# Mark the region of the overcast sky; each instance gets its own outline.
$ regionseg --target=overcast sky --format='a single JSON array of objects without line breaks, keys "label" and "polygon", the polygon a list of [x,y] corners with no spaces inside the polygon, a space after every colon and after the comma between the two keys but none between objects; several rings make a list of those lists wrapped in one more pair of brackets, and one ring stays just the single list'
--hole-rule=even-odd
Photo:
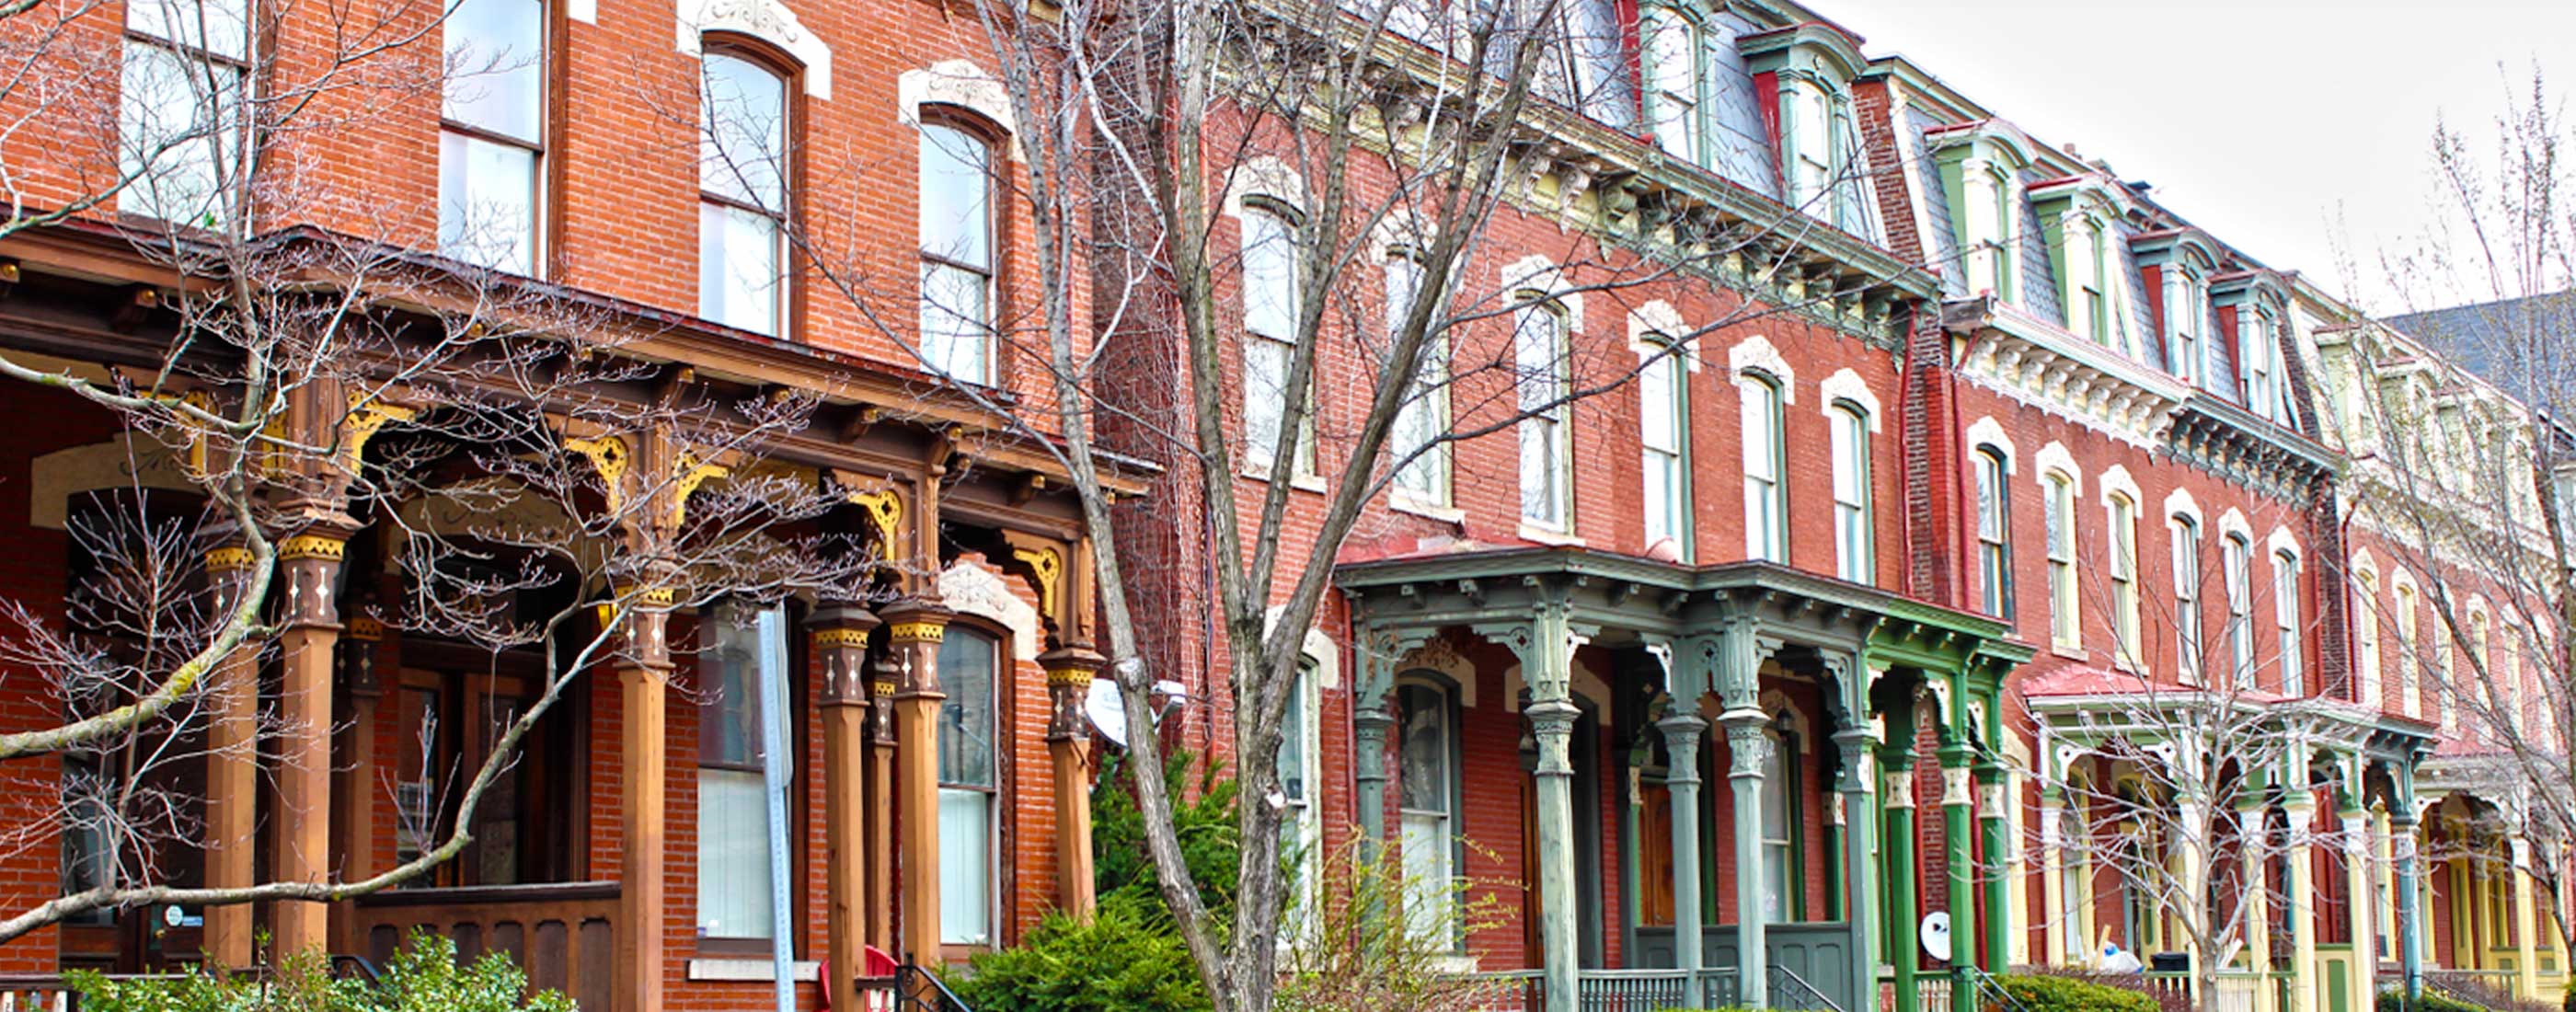
[{"label": "overcast sky", "polygon": [[2357,294],[2381,311],[2393,310],[2370,265],[2382,246],[2421,232],[2431,191],[2428,142],[2438,116],[2490,138],[2490,123],[2537,65],[2560,97],[2576,94],[2576,0],[2449,0],[2398,4],[2376,0],[1808,0],[1814,9],[1865,37],[1870,55],[1901,54],[2050,145],[2076,144],[2086,157],[2105,158],[2123,178],[2153,183],[2156,199],[2274,268],[2299,270],[2330,290],[2341,290],[2333,229],[2347,229],[2346,247],[2362,260]]}]

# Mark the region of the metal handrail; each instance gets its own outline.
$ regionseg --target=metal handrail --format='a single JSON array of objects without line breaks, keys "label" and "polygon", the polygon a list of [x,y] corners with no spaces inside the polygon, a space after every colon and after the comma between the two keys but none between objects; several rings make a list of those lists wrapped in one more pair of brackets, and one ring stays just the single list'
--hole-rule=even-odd
[{"label": "metal handrail", "polygon": [[2006,1012],[2034,1012],[1987,970],[1971,965],[1954,967],[1955,976],[1967,983],[1972,999],[1970,1005],[1981,1010],[1989,1000]]},{"label": "metal handrail", "polygon": [[898,1008],[915,1009],[925,1012],[973,1012],[973,1008],[955,995],[935,974],[913,962],[906,962],[898,967],[894,979]]},{"label": "metal handrail", "polygon": [[1769,966],[1766,976],[1769,1008],[1776,1010],[1795,1010],[1799,1012],[1844,1012],[1840,1006],[1801,976],[1787,967],[1774,964]]}]

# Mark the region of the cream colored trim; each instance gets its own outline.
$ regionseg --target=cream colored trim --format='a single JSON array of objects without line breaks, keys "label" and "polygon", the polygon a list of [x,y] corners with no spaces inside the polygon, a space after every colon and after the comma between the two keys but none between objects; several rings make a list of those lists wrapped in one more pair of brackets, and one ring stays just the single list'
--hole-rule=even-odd
[{"label": "cream colored trim", "polygon": [[1306,203],[1302,175],[1286,162],[1274,156],[1263,155],[1249,158],[1233,168],[1227,177],[1227,188],[1221,205],[1223,214],[1240,220],[1246,215],[1246,199],[1266,197],[1295,209],[1302,209]]},{"label": "cream colored trim", "polygon": [[943,605],[956,613],[979,617],[998,624],[1011,634],[1013,662],[1033,662],[1043,650],[1039,617],[1035,607],[1014,593],[1005,576],[988,566],[960,560],[938,575],[938,589]]},{"label": "cream colored trim", "polygon": [[[703,55],[703,35],[712,32],[729,32],[759,39],[790,55],[801,67],[803,90],[808,97],[828,101],[832,94],[832,54],[829,46],[802,26],[794,11],[778,0],[682,0],[677,13],[675,41],[678,51],[691,56]],[[592,8],[588,20],[596,20],[595,0],[590,0]]]},{"label": "cream colored trim", "polygon": [[1749,371],[1758,371],[1768,375],[1778,383],[1784,405],[1794,405],[1796,385],[1794,370],[1776,348],[1763,336],[1754,334],[1730,348],[1728,354],[1730,371],[1739,375]]},{"label": "cream colored trim", "polygon": [[[2008,477],[2016,469],[2018,452],[2014,443],[2000,424],[1992,416],[1983,416],[1969,426],[1966,431],[1967,448],[1973,453],[1979,446],[1992,446],[2001,451],[2005,471]],[[2063,454],[2063,446],[2058,446],[2059,451]]]},{"label": "cream colored trim", "polygon": [[1879,402],[1865,380],[1853,369],[1846,367],[1827,377],[1821,385],[1821,409],[1830,415],[1837,401],[1849,401],[1863,408],[1866,413],[1865,421],[1868,431],[1874,434],[1881,431],[1883,415]]}]

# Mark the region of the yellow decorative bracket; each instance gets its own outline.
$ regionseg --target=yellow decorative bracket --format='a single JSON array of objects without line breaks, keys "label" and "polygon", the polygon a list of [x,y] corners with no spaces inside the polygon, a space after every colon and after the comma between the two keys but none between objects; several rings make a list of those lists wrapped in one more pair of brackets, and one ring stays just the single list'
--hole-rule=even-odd
[{"label": "yellow decorative bracket", "polygon": [[870,630],[858,629],[835,628],[816,631],[813,635],[813,646],[818,649],[841,647],[864,649],[869,639]]},{"label": "yellow decorative bracket", "polygon": [[364,445],[388,423],[396,421],[410,422],[417,417],[417,409],[386,403],[367,394],[353,393],[348,396],[349,410],[344,420],[342,467],[354,475],[362,465]]},{"label": "yellow decorative bracket", "polygon": [[307,535],[292,536],[281,542],[277,555],[282,559],[290,560],[311,558],[339,562],[344,558],[346,545],[345,539],[323,535]]},{"label": "yellow decorative bracket", "polygon": [[621,508],[624,501],[624,476],[631,463],[631,450],[621,437],[606,436],[597,439],[569,438],[564,441],[565,448],[588,459],[605,485],[607,503],[612,511]]},{"label": "yellow decorative bracket", "polygon": [[670,520],[675,528],[683,522],[688,498],[707,480],[727,476],[731,470],[723,464],[701,463],[690,457],[684,457],[676,464]]},{"label": "yellow decorative bracket", "polygon": [[846,500],[865,509],[878,531],[881,551],[889,557],[894,553],[898,544],[899,527],[903,514],[903,505],[899,496],[891,489],[881,489],[876,491],[847,493]]},{"label": "yellow decorative bracket", "polygon": [[245,571],[252,567],[254,560],[253,553],[248,549],[235,546],[226,546],[209,550],[205,564],[210,572],[225,573]]},{"label": "yellow decorative bracket", "polygon": [[1051,547],[1013,547],[1012,553],[1013,558],[1028,566],[1035,577],[1040,600],[1040,615],[1052,624],[1062,619],[1058,607],[1063,570],[1063,557],[1059,551]]}]

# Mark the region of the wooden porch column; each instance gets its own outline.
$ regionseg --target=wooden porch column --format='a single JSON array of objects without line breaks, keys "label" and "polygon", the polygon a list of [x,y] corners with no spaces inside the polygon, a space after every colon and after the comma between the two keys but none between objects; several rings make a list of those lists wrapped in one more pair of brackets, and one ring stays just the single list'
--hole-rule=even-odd
[{"label": "wooden porch column", "polygon": [[[270,867],[278,882],[319,884],[328,880],[330,866],[331,726],[336,644],[341,630],[335,596],[347,536],[354,525],[343,517],[327,520],[281,542],[278,551],[286,583],[282,637],[283,674],[279,706],[278,830]],[[277,903],[273,935],[275,952],[280,955],[323,949],[327,943],[328,905],[316,901],[288,900]]]},{"label": "wooden porch column", "polygon": [[[255,645],[247,643],[218,662],[211,674],[212,711],[208,728],[207,793],[207,827],[210,845],[205,850],[205,883],[210,889],[239,888],[253,885],[256,838],[257,754],[257,677]],[[253,906],[239,903],[210,906],[205,912],[204,941],[206,959],[232,969],[248,968],[253,960]],[[230,545],[210,550],[206,563],[217,615],[237,610],[248,587],[253,557],[248,549]]]},{"label": "wooden porch column", "polygon": [[1675,967],[1689,973],[1690,1005],[1699,1002],[1696,986],[1704,957],[1699,824],[1700,800],[1699,746],[1709,724],[1698,715],[1696,685],[1686,687],[1677,680],[1676,689],[1691,693],[1687,699],[1676,693],[1676,711],[1656,723],[1669,750],[1666,783],[1669,792],[1675,937]]},{"label": "wooden porch column", "polygon": [[621,865],[618,921],[615,927],[619,969],[614,992],[616,1012],[654,1012],[662,1008],[663,979],[667,760],[666,701],[672,663],[666,639],[668,609],[674,596],[667,590],[629,591],[619,595],[639,604],[615,619],[625,624],[625,648],[616,663],[621,690]]},{"label": "wooden porch column", "polygon": [[[2248,791],[2237,809],[2242,887],[2246,892],[2244,916],[2248,919],[2245,935],[2249,969],[2257,975],[2269,974],[2271,967],[2270,919],[2268,905],[2268,866],[2271,849],[2267,806],[2261,789]],[[2254,1012],[2276,1012],[2273,989],[2258,979],[2253,998]]]},{"label": "wooden porch column", "polygon": [[[2064,861],[2066,804],[2063,789],[2052,783],[2044,787],[2038,816],[2039,844],[2041,851],[2043,909],[2045,918],[2040,962],[2047,967],[2067,964],[2070,949],[2067,940],[2078,928],[2067,902]],[[2049,757],[2042,756],[2042,763],[2053,762]]]},{"label": "wooden porch column", "polygon": [[1052,799],[1056,811],[1055,850],[1059,909],[1077,918],[1088,919],[1095,905],[1090,808],[1090,737],[1082,706],[1094,677],[1106,660],[1094,652],[1078,647],[1053,651],[1040,659],[1047,674],[1050,705],[1047,739],[1051,761]]},{"label": "wooden porch column", "polygon": [[2507,840],[2513,873],[2512,907],[2516,952],[2516,994],[2526,1000],[2541,1000],[2535,945],[2536,925],[2533,880],[2530,869],[2531,849],[2526,837],[2517,831]]},{"label": "wooden porch column", "polygon": [[2007,820],[2009,813],[2002,766],[1989,762],[1976,768],[1979,810],[1977,814],[1985,864],[1984,901],[1985,952],[1981,965],[1991,969],[2009,968],[2012,950],[2011,940],[2016,929],[2011,893],[2012,876],[2006,872],[2012,842]]},{"label": "wooden porch column", "polygon": [[866,711],[867,759],[864,776],[866,797],[872,799],[876,820],[861,841],[865,856],[865,894],[875,899],[865,909],[864,942],[891,953],[902,949],[895,935],[894,916],[898,889],[894,860],[897,799],[893,789],[897,747],[894,718],[896,688],[890,655],[876,664],[868,683],[869,705]]},{"label": "wooden porch column", "polygon": [[[346,769],[336,776],[334,804],[337,828],[338,873],[343,880],[361,879],[374,873],[374,803],[377,782],[375,717],[382,692],[374,672],[375,654],[385,630],[379,620],[360,614],[347,621],[348,656],[344,660],[340,682],[349,713]],[[336,952],[362,952],[363,940],[356,937],[351,904],[340,904],[333,920],[332,943]]]},{"label": "wooden porch column", "polygon": [[855,604],[820,608],[808,619],[813,654],[823,668],[822,684],[816,695],[823,723],[826,868],[827,894],[825,966],[830,976],[822,985],[831,1008],[861,1008],[856,979],[864,972],[865,918],[872,901],[865,868],[869,804],[865,784],[867,693],[865,652],[869,633],[879,622],[873,614]]},{"label": "wooden porch column", "polygon": [[1884,935],[1894,978],[1894,1006],[1897,1012],[1917,1012],[1919,1001],[1918,977],[1920,962],[1915,935],[1917,919],[1917,886],[1922,872],[1916,857],[1916,806],[1913,771],[1915,722],[1911,690],[1892,696],[1883,714],[1887,738],[1882,744],[1883,812],[1885,827],[1881,837],[1889,908],[1888,925]]},{"label": "wooden porch column", "polygon": [[1758,704],[1758,682],[1762,651],[1753,620],[1740,619],[1727,625],[1721,634],[1713,681],[1726,706],[1719,719],[1726,731],[1731,759],[1729,771],[1736,878],[1738,1005],[1749,1008],[1767,1008],[1767,945],[1765,900],[1769,892],[1762,848],[1764,769],[1772,743],[1766,732],[1771,719]]},{"label": "wooden porch column", "polygon": [[894,801],[900,814],[902,953],[910,961],[934,968],[941,963],[942,925],[938,800],[937,716],[945,699],[936,664],[949,613],[934,606],[911,600],[887,609],[885,620],[896,679],[894,706],[896,748]]},{"label": "wooden porch column", "polygon": [[1972,826],[1971,751],[1966,742],[1964,730],[1950,731],[1945,723],[1945,740],[1938,753],[1944,791],[1942,799],[1951,954],[1949,963],[1954,968],[1978,965],[1978,943]]},{"label": "wooden porch column", "polygon": [[2291,963],[2297,976],[2290,989],[2291,1012],[2317,1012],[2325,987],[2316,954],[2317,915],[2312,880],[2314,863],[2315,801],[2312,793],[2303,786],[2303,781],[2295,778],[2283,804],[2288,834],[2285,891],[2291,905],[2288,921],[2292,945]]},{"label": "wooden porch column", "polygon": [[2346,799],[2351,808],[2342,815],[2349,901],[2348,907],[2353,956],[2348,967],[2347,993],[2359,1007],[2368,1004],[2372,995],[2377,959],[2377,949],[2373,918],[2377,902],[2373,894],[2372,854],[2369,817],[2359,807],[2359,798]]}]

